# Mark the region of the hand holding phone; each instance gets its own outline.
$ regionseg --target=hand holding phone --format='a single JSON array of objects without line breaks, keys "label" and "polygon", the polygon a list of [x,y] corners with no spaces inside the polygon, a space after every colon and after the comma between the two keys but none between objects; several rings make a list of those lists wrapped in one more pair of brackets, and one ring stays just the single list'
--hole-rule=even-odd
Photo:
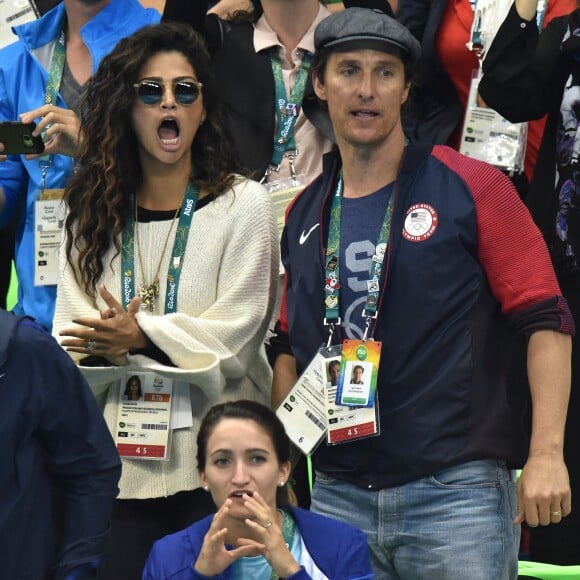
[{"label": "hand holding phone", "polygon": [[44,149],[44,143],[41,137],[32,134],[36,126],[34,122],[28,123],[24,123],[17,121],[0,122],[0,141],[4,146],[3,155],[14,155],[23,154],[25,155],[43,153]]}]

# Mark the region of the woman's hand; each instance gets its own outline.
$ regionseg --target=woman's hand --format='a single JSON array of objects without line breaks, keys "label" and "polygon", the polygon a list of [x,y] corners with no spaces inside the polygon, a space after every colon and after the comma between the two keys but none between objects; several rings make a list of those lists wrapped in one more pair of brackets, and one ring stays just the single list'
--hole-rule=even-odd
[{"label": "woman's hand", "polygon": [[72,320],[78,326],[62,329],[58,335],[69,337],[61,341],[61,345],[68,351],[88,355],[103,356],[114,364],[120,366],[128,363],[126,356],[129,350],[146,348],[149,344],[149,339],[141,330],[135,317],[140,307],[140,298],[134,298],[129,305],[126,312],[104,286],[100,286],[99,292],[108,307],[100,311],[100,318],[84,317]]},{"label": "woman's hand", "polygon": [[221,0],[208,11],[208,14],[216,13],[220,18],[228,20],[235,12],[240,10],[247,11],[253,11],[253,3],[249,0]]},{"label": "woman's hand", "polygon": [[254,556],[261,552],[256,550],[266,548],[256,542],[240,546],[232,550],[227,550],[225,546],[225,540],[228,530],[224,525],[227,518],[232,501],[228,498],[216,513],[209,529],[204,538],[200,553],[195,563],[194,567],[197,572],[205,576],[215,576],[220,574],[239,558],[247,556]]},{"label": "woman's hand", "polygon": [[37,136],[42,134],[45,145],[45,149],[43,153],[36,155],[27,155],[26,158],[31,159],[44,155],[60,154],[72,157],[77,156],[80,139],[80,129],[81,123],[74,111],[50,105],[44,105],[36,109],[22,114],[19,119],[24,123],[28,123],[41,118],[32,134]]},{"label": "woman's hand", "polygon": [[[250,539],[240,538],[238,544],[244,546],[253,546],[270,564],[275,574],[281,578],[289,577],[300,570],[300,565],[296,562],[287,545],[278,521],[278,510],[272,510],[258,492],[254,492],[252,496],[244,495],[245,506],[255,514],[255,519],[246,519],[245,524],[252,529],[255,536],[259,537],[259,542]],[[263,549],[259,546],[263,543]]]}]

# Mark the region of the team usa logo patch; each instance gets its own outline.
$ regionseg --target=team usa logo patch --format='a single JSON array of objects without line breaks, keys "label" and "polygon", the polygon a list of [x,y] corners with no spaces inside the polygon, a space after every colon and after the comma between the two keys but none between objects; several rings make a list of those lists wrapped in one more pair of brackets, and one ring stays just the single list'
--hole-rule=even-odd
[{"label": "team usa logo patch", "polygon": [[437,213],[433,207],[424,203],[419,203],[410,207],[407,211],[402,234],[405,239],[412,242],[421,242],[426,240],[432,236],[438,227],[438,217]]}]

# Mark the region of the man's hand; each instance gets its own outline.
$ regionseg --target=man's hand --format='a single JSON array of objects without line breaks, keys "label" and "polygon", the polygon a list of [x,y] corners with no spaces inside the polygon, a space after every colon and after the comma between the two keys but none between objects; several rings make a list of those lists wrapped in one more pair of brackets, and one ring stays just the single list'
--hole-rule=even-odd
[{"label": "man's hand", "polygon": [[561,453],[539,453],[529,457],[523,469],[518,486],[518,513],[514,521],[517,525],[525,520],[530,527],[560,523],[562,517],[569,515],[571,511],[571,492],[569,482],[568,472]]},{"label": "man's hand", "polygon": [[32,159],[42,155],[62,154],[71,157],[77,156],[80,139],[80,120],[72,110],[62,108],[51,105],[44,105],[36,109],[22,114],[21,113],[20,118],[23,123],[29,123],[40,117],[40,119],[33,133],[36,136],[43,134],[43,139],[45,143],[45,149],[43,153],[38,155],[29,155],[25,158]]}]

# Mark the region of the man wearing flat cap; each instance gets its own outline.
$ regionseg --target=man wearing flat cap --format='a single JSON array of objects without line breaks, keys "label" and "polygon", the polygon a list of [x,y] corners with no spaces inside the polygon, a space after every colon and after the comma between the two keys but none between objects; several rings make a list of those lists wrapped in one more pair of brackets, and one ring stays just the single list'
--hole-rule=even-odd
[{"label": "man wearing flat cap", "polygon": [[[326,389],[326,436],[312,456],[316,473],[311,509],[349,522],[367,533],[377,578],[499,580],[516,578],[521,521],[533,526],[559,523],[572,509],[569,485],[562,449],[570,380],[570,338],[575,326],[559,288],[543,240],[509,180],[495,168],[445,147],[426,144],[406,145],[400,118],[421,49],[407,30],[385,14],[354,7],[325,19],[316,29],[313,77],[316,96],[327,105],[339,150],[325,155],[322,174],[297,197],[288,211],[281,253],[286,271],[285,292],[277,336],[273,402],[278,405],[313,360],[325,357],[330,343],[341,349],[341,371],[365,360],[372,383],[365,392],[340,376],[337,392]],[[514,480],[516,468],[524,468],[518,483]]]}]

